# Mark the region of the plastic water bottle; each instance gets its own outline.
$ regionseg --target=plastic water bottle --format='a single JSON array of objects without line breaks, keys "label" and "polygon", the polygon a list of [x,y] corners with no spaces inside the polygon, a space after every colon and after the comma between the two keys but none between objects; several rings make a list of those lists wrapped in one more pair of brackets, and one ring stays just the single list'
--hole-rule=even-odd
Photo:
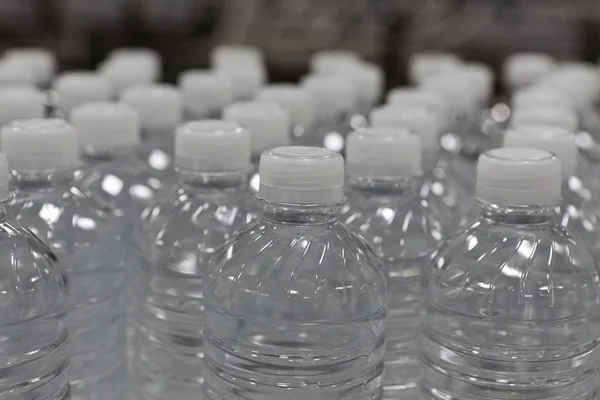
[{"label": "plastic water bottle", "polygon": [[261,182],[259,194],[263,210],[257,221],[241,231],[214,255],[205,282],[205,365],[204,392],[206,400],[298,400],[311,398],[320,400],[381,399],[388,291],[385,273],[377,258],[363,240],[338,220],[338,213],[343,200],[344,169],[342,155],[322,148],[296,146],[278,148],[264,152],[260,164]]},{"label": "plastic water bottle", "polygon": [[433,77],[447,74],[451,72],[455,72],[461,69],[463,65],[463,61],[459,57],[454,54],[448,53],[438,52],[430,53],[418,53],[412,56],[409,62],[408,69],[408,73],[411,83],[418,85],[422,85],[426,81]]},{"label": "plastic water bottle", "polygon": [[357,233],[367,240],[378,254],[389,276],[390,301],[388,313],[387,342],[385,360],[384,399],[417,398],[420,374],[419,359],[420,313],[420,270],[428,267],[432,253],[442,244],[442,240],[448,235],[448,227],[441,216],[425,201],[420,198],[418,190],[418,177],[422,174],[420,138],[406,130],[389,128],[373,128],[349,135],[346,155],[347,195],[348,203],[341,218]]},{"label": "plastic water bottle", "polygon": [[134,293],[136,297],[132,316],[134,353],[132,389],[136,392],[135,399],[152,400],[197,398],[201,389],[204,366],[203,357],[204,304],[202,287],[210,256],[238,230],[253,219],[254,200],[247,190],[247,173],[250,162],[250,137],[248,132],[231,121],[203,120],[188,123],[179,128],[176,137],[176,164],[178,179],[177,187],[148,210],[136,235],[137,246],[142,256],[141,268],[135,274]]},{"label": "plastic water bottle", "polygon": [[156,85],[138,86],[127,89],[121,96],[121,100],[135,109],[139,114],[142,127],[143,142],[140,148],[139,154],[142,159],[158,178],[168,182],[174,178],[173,167],[174,138],[175,130],[183,122],[183,99],[180,90],[173,86],[165,84],[154,84]]},{"label": "plastic water bottle", "polygon": [[314,101],[309,91],[301,87],[289,84],[272,84],[263,87],[257,92],[256,97],[257,100],[276,103],[288,111],[291,121],[291,140],[293,145],[315,145],[316,139],[315,135],[316,113]]},{"label": "plastic water bottle", "polygon": [[110,207],[122,224],[122,228],[129,232],[124,238],[129,238],[133,227],[139,222],[143,210],[154,203],[159,193],[167,191],[172,185],[156,178],[153,173],[135,154],[140,142],[140,125],[138,113],[127,104],[107,102],[90,102],[75,108],[71,115],[71,122],[79,134],[79,141],[82,152],[83,169],[80,177],[81,187],[94,198]]},{"label": "plastic water bottle", "polygon": [[183,95],[186,121],[211,118],[218,119],[222,117],[222,112],[224,108],[233,102],[234,90],[232,80],[228,77],[211,71],[195,69],[183,72],[179,77],[178,83]]},{"label": "plastic water bottle", "polygon": [[313,145],[320,146],[338,152],[343,152],[345,148],[347,135],[352,131],[351,122],[351,118],[358,105],[358,99],[355,87],[347,78],[318,75],[309,75],[302,80],[302,85],[311,95],[315,104],[316,116],[316,122]]},{"label": "plastic water bottle", "polygon": [[68,118],[72,109],[77,106],[87,102],[100,101],[108,101],[112,99],[114,91],[109,80],[95,73],[82,71],[64,73],[58,76],[53,83],[53,89],[56,95],[54,112],[54,116]]},{"label": "plastic water bottle", "polygon": [[223,113],[224,120],[234,121],[249,131],[251,136],[251,153],[252,167],[249,177],[249,189],[253,192],[257,193],[260,181],[258,164],[263,151],[280,146],[289,144],[291,140],[290,135],[291,119],[288,111],[275,103],[262,101],[251,101],[249,102],[238,102],[226,107]]},{"label": "plastic water bottle", "polygon": [[0,126],[5,126],[16,120],[30,118],[43,118],[45,115],[44,94],[38,90],[30,87],[0,87]]},{"label": "plastic water bottle", "polygon": [[558,224],[556,212],[561,193],[561,169],[558,157],[538,149],[502,148],[486,152],[479,159],[476,195],[482,209],[480,218],[448,239],[424,273],[423,285],[424,295],[422,358],[423,370],[422,387],[424,399],[449,399],[472,400],[485,398],[504,399],[594,399],[598,378],[598,339],[600,335],[600,302],[598,269],[585,245],[578,243],[574,236]]},{"label": "plastic water bottle", "polygon": [[420,195],[440,211],[448,225],[456,227],[465,223],[464,218],[471,207],[471,196],[468,190],[461,182],[466,179],[462,176],[467,176],[468,172],[459,174],[459,179],[449,173],[448,167],[450,160],[445,153],[440,151],[439,140],[441,129],[440,118],[426,107],[406,104],[375,109],[371,114],[370,119],[373,127],[391,127],[409,129],[418,134],[421,139],[423,150],[423,163],[425,172],[421,181]]},{"label": "plastic water bottle", "polygon": [[66,277],[54,254],[33,233],[11,218],[4,205],[10,196],[8,185],[8,170],[6,158],[0,154],[0,246],[2,283],[0,317],[0,332],[2,339],[0,350],[4,361],[0,367],[2,378],[0,385],[0,397],[4,399],[47,399],[66,400],[70,399],[70,390],[66,371],[69,363],[67,354],[66,303]]},{"label": "plastic water bottle", "polygon": [[36,74],[32,69],[25,66],[21,62],[2,59],[0,59],[0,87],[11,86],[19,86],[36,87]]},{"label": "plastic water bottle", "polygon": [[559,216],[560,224],[588,245],[597,264],[600,265],[600,223],[597,218],[600,213],[600,204],[596,194],[588,187],[585,177],[577,175],[578,151],[574,134],[561,128],[542,125],[532,125],[528,126],[521,126],[508,132],[505,138],[504,147],[534,148],[548,151],[557,155],[561,162],[563,177],[561,210]]},{"label": "plastic water bottle", "polygon": [[121,244],[119,232],[115,228],[108,210],[86,195],[76,186],[75,169],[79,163],[79,150],[76,130],[64,121],[57,119],[32,119],[16,121],[2,129],[1,146],[7,156],[12,172],[11,184],[14,191],[14,197],[7,205],[7,210],[18,222],[32,231],[50,247],[65,267],[69,283],[68,304],[69,347],[71,358],[69,373],[73,398],[78,400],[123,399],[125,386],[124,317],[124,249]]}]

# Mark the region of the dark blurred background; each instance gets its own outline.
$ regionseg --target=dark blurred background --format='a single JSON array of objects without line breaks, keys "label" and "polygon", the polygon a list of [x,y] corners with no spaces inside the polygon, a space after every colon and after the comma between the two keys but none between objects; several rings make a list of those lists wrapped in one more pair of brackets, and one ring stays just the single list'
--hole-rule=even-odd
[{"label": "dark blurred background", "polygon": [[489,63],[497,69],[506,55],[517,50],[543,50],[561,59],[578,59],[596,61],[600,55],[600,0],[0,0],[0,51],[7,47],[32,45],[47,47],[58,55],[62,69],[94,68],[112,48],[123,46],[146,46],[156,49],[163,56],[166,81],[174,81],[179,72],[188,68],[206,66],[208,52],[216,44],[246,44],[257,45],[265,50],[271,81],[293,81],[306,71],[308,58],[313,51],[326,48],[339,48],[355,50],[369,60],[380,63],[384,67],[389,85],[393,86],[405,80],[405,61],[410,54],[420,50],[449,50],[461,54],[464,58]]}]

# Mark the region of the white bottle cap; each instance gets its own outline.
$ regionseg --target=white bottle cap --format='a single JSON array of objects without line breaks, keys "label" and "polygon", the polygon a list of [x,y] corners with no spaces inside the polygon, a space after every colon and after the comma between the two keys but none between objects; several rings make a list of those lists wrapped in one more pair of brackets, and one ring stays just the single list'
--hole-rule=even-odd
[{"label": "white bottle cap", "polygon": [[1,129],[1,146],[8,159],[11,170],[23,171],[37,171],[73,168],[77,167],[79,163],[79,152],[78,135],[76,129],[61,119],[27,119],[15,121]]},{"label": "white bottle cap", "polygon": [[436,92],[442,95],[448,103],[452,105],[452,113],[469,114],[473,112],[479,100],[480,92],[473,90],[474,80],[462,71],[458,70],[453,72],[442,75],[431,76],[423,82],[423,86],[428,90]]},{"label": "white bottle cap", "polygon": [[526,52],[511,54],[507,59],[503,67],[504,83],[511,89],[519,88],[533,84],[539,77],[544,75],[556,66],[552,57],[544,53]]},{"label": "white bottle cap", "polygon": [[223,115],[223,119],[233,121],[245,128],[250,132],[251,138],[252,154],[257,154],[268,149],[283,145],[287,145],[290,141],[290,131],[291,125],[289,113],[284,109],[275,103],[260,101],[252,101],[235,103],[225,108]]},{"label": "white bottle cap", "polygon": [[183,103],[181,91],[174,86],[165,84],[153,84],[155,85],[140,86],[129,88],[121,95],[121,100],[135,109],[139,113],[141,125],[144,130],[174,130],[182,122],[183,116]]},{"label": "white bottle cap", "polygon": [[189,122],[179,127],[176,132],[175,141],[175,166],[184,170],[202,172],[217,172],[241,170],[249,169],[250,161],[250,133],[234,122],[221,120],[203,120]]},{"label": "white bottle cap", "polygon": [[188,70],[180,75],[179,80],[179,85],[183,94],[186,110],[193,116],[205,116],[222,111],[223,108],[233,102],[233,96],[234,92],[232,79],[228,77],[211,71],[203,70]]},{"label": "white bottle cap", "polygon": [[0,89],[0,126],[5,126],[16,120],[32,118],[43,118],[45,114],[44,94],[36,89],[31,87],[5,87]]},{"label": "white bottle cap", "polygon": [[530,148],[543,150],[556,154],[561,161],[563,177],[567,178],[576,174],[577,166],[578,149],[575,140],[575,135],[568,131],[559,127],[543,125],[524,125],[509,130],[506,134],[504,140],[504,147],[511,147]]},{"label": "white bottle cap", "polygon": [[10,194],[9,185],[9,172],[8,165],[6,157],[3,153],[0,153],[0,200],[7,200]]},{"label": "white bottle cap", "polygon": [[23,63],[25,65],[29,64],[35,72],[36,79],[36,83],[41,86],[45,86],[49,83],[57,68],[57,62],[53,53],[48,50],[40,48],[13,48],[15,49],[10,49],[4,53],[4,60],[16,60]]},{"label": "white bottle cap", "polygon": [[542,106],[534,107],[518,108],[513,111],[511,118],[511,126],[516,127],[523,125],[540,124],[559,127],[569,131],[574,132],[577,130],[579,125],[577,115],[569,109],[561,107]]},{"label": "white bottle cap", "polygon": [[156,74],[153,65],[144,61],[118,58],[112,58],[102,63],[98,68],[97,73],[110,81],[115,95],[121,94],[130,87],[151,85],[156,79]]},{"label": "white bottle cap", "polygon": [[250,62],[260,64],[264,63],[264,54],[258,47],[238,45],[222,45],[214,48],[211,52],[210,57],[211,65],[215,68],[220,68],[227,65],[236,64],[240,62]]},{"label": "white bottle cap", "polygon": [[350,134],[347,141],[346,154],[346,174],[385,179],[407,178],[417,176],[421,174],[422,151],[420,138],[406,129],[398,128],[367,128],[360,131],[356,131]]},{"label": "white bottle cap", "polygon": [[112,51],[108,56],[108,60],[116,60],[116,62],[127,62],[141,66],[148,70],[149,79],[153,82],[160,81],[162,74],[162,60],[159,53],[149,48],[134,48],[136,47],[129,48],[119,48]]},{"label": "white bottle cap", "polygon": [[109,80],[94,73],[81,71],[79,72],[70,72],[61,74],[55,81],[53,87],[58,96],[57,105],[63,112],[68,113],[75,107],[83,103],[91,101],[110,101],[113,91]]},{"label": "white bottle cap", "polygon": [[382,94],[384,83],[383,73],[380,67],[373,64],[362,61],[358,61],[339,65],[336,69],[332,69],[319,72],[322,75],[332,77],[344,77],[354,85],[358,103],[363,106],[370,108],[379,102]]},{"label": "white bottle cap", "polygon": [[473,83],[472,89],[476,92],[479,101],[483,103],[489,102],[493,93],[494,87],[494,73],[491,67],[487,65],[479,63],[470,63],[463,66],[462,73],[465,74]]},{"label": "white bottle cap", "polygon": [[446,73],[450,71],[456,71],[460,69],[462,65],[461,60],[456,55],[448,53],[418,53],[413,55],[409,61],[408,71],[410,82],[417,84],[421,84],[426,80],[433,76]]},{"label": "white bottle cap", "polygon": [[413,105],[408,105],[393,104],[373,110],[370,115],[370,121],[372,126],[376,128],[383,127],[405,128],[417,133],[421,139],[422,143],[423,149],[428,151],[437,149],[439,145],[439,137],[441,130],[441,120],[435,113],[423,106]]},{"label": "white bottle cap", "polygon": [[265,151],[261,157],[259,169],[260,178],[259,197],[267,201],[279,202],[295,204],[334,204],[339,203],[343,200],[344,174],[344,160],[340,154],[323,148],[298,146],[287,146]]},{"label": "white bottle cap", "polygon": [[315,114],[315,106],[309,91],[302,88],[289,84],[273,84],[264,87],[259,90],[256,96],[257,100],[276,103],[288,111],[293,124],[302,126],[309,129],[314,125],[316,117]]},{"label": "white bottle cap", "polygon": [[349,113],[356,109],[358,102],[357,92],[355,86],[347,78],[341,77],[335,77],[324,75],[309,75],[303,79],[302,85],[311,95],[315,103],[315,107],[316,111],[322,119],[341,114]]},{"label": "white bottle cap", "polygon": [[99,150],[108,150],[122,148],[130,148],[136,146],[140,141],[140,125],[138,113],[131,107],[123,103],[101,102],[90,102],[76,107],[72,110],[71,117],[71,122],[79,133],[79,141],[81,147],[88,147]]},{"label": "white bottle cap", "polygon": [[310,61],[310,67],[312,71],[319,73],[324,73],[334,72],[340,68],[346,67],[351,64],[360,62],[360,59],[357,53],[345,50],[325,50],[313,54]]},{"label": "white bottle cap", "polygon": [[597,66],[584,63],[566,63],[561,65],[543,77],[538,82],[539,85],[556,88],[564,92],[575,107],[582,108],[588,107],[597,101],[600,96],[600,77],[598,73]]},{"label": "white bottle cap", "polygon": [[443,119],[448,119],[450,116],[451,109],[445,97],[439,93],[434,91],[428,90],[424,88],[408,87],[399,87],[389,91],[387,99],[389,105],[410,105],[425,106]]},{"label": "white bottle cap", "polygon": [[265,83],[266,79],[265,71],[261,68],[249,64],[239,63],[241,64],[224,67],[221,67],[215,70],[219,74],[223,75],[229,78],[233,82],[234,100],[247,100],[252,99],[259,88]]},{"label": "white bottle cap", "polygon": [[559,158],[546,151],[536,149],[518,148],[500,148],[487,151],[479,157],[477,169],[476,198],[485,203],[508,206],[552,205],[559,202],[561,194],[561,164]]},{"label": "white bottle cap", "polygon": [[26,66],[21,62],[2,59],[0,61],[0,86],[27,86],[34,87],[37,83],[37,75],[34,69]]},{"label": "white bottle cap", "polygon": [[566,109],[572,107],[568,97],[563,91],[557,88],[536,85],[517,90],[512,97],[511,102],[513,109],[517,109],[533,107],[561,107]]}]

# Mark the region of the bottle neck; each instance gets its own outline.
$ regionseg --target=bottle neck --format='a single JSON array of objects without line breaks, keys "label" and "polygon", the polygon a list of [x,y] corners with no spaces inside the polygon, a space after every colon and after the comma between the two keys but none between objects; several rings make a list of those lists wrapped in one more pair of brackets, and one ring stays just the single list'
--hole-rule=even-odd
[{"label": "bottle neck", "polygon": [[33,189],[38,190],[44,188],[53,188],[68,185],[72,183],[76,180],[76,176],[77,170],[74,168],[67,168],[63,169],[57,170],[23,171],[15,170],[11,171],[11,182],[17,187],[22,190]]},{"label": "bottle neck", "polygon": [[354,190],[366,194],[366,195],[375,193],[393,196],[399,196],[412,195],[418,192],[418,177],[379,178],[367,176],[353,175],[349,175],[347,178],[347,186]]},{"label": "bottle neck", "polygon": [[246,190],[247,184],[247,180],[248,170],[240,170],[220,172],[201,172],[176,168],[176,172],[179,184],[183,187],[194,190],[209,192],[210,191],[241,191]]},{"label": "bottle neck", "polygon": [[559,208],[559,204],[539,206],[509,206],[492,204],[480,202],[481,210],[481,214],[483,218],[502,224],[516,224],[521,225],[544,224],[551,223],[555,221],[557,217]]},{"label": "bottle neck", "polygon": [[325,204],[293,204],[261,200],[262,208],[262,214],[264,218],[270,221],[278,223],[306,225],[317,225],[330,223],[336,221],[342,203],[323,205]]},{"label": "bottle neck", "polygon": [[176,126],[166,126],[162,127],[156,126],[158,127],[148,127],[143,130],[142,135],[144,141],[153,143],[162,144],[170,144],[174,142],[174,138]]}]

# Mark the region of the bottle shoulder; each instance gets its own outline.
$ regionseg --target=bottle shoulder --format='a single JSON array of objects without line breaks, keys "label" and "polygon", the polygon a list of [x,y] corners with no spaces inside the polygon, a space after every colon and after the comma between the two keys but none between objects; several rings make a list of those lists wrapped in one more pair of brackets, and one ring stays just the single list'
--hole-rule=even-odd
[{"label": "bottle shoulder", "polygon": [[52,190],[20,190],[16,187],[12,198],[6,204],[7,213],[16,221],[31,231],[56,252],[74,251],[78,252],[87,251],[91,248],[98,248],[102,245],[120,247],[119,233],[115,225],[111,223],[114,217],[111,209],[87,195],[77,185],[66,185]]},{"label": "bottle shoulder", "polygon": [[246,190],[212,193],[203,193],[183,188],[177,188],[159,199],[153,206],[149,207],[143,212],[142,219],[136,233],[136,241],[139,247],[145,250],[147,259],[152,260],[158,265],[167,258],[173,261],[187,259],[187,264],[193,264],[206,263],[211,255],[237,231],[253,220],[256,216],[256,205],[252,196]]},{"label": "bottle shoulder", "polygon": [[443,240],[448,236],[450,228],[447,220],[425,200],[413,194],[397,196],[358,193],[350,191],[347,194],[347,202],[341,211],[341,219],[354,231],[361,235],[387,263],[399,260],[425,257],[429,255],[442,244]]},{"label": "bottle shoulder", "polygon": [[600,306],[599,279],[598,268],[586,246],[578,242],[570,232],[554,222],[532,225],[502,224],[480,218],[447,240],[433,258],[433,262],[424,272],[425,295],[428,302],[452,311],[482,317],[495,317],[511,319],[550,319],[567,318],[590,312]]},{"label": "bottle shoulder", "polygon": [[309,225],[283,224],[261,218],[239,232],[215,254],[211,261],[208,276],[205,297],[222,312],[238,315],[253,315],[267,319],[313,322],[318,321],[345,321],[381,313],[387,303],[387,286],[385,273],[378,259],[367,244],[344,224],[336,220],[325,224]]},{"label": "bottle shoulder", "polygon": [[114,209],[121,210],[124,214],[134,208],[138,211],[152,204],[160,193],[170,190],[170,186],[164,180],[160,179],[132,156],[132,160],[125,160],[117,162],[108,162],[89,166],[81,171],[77,184],[92,197]]},{"label": "bottle shoulder", "polygon": [[44,317],[55,314],[62,314],[66,308],[65,288],[67,283],[67,279],[64,269],[48,246],[43,243],[31,232],[16,222],[6,218],[0,224],[0,299],[0,325],[8,325],[25,320]]}]

